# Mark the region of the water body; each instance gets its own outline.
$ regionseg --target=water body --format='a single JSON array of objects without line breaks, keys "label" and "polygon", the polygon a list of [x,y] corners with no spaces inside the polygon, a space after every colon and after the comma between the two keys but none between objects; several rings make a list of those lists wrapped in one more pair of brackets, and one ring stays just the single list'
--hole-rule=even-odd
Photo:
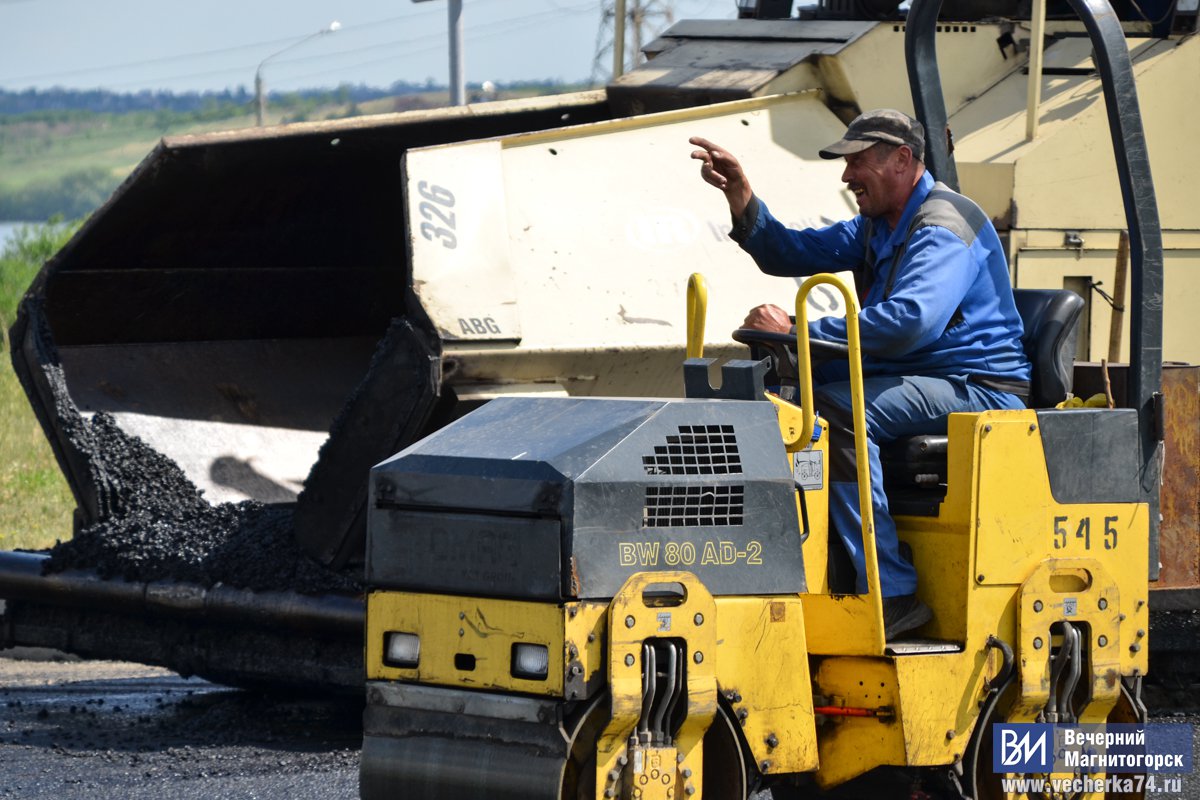
[{"label": "water body", "polygon": [[5,249],[17,230],[24,226],[35,223],[31,223],[16,221],[0,221],[0,253]]}]

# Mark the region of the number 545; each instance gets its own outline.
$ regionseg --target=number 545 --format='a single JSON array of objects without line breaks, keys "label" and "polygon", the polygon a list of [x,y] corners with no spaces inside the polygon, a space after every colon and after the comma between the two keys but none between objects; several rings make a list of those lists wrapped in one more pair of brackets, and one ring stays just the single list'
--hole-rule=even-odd
[{"label": "number 545", "polygon": [[[1091,542],[1092,517],[1082,517],[1075,526],[1069,525],[1069,516],[1055,516],[1054,521],[1054,534],[1053,545],[1054,549],[1066,549],[1071,527],[1075,527],[1074,539],[1083,541],[1084,550],[1090,550]],[[1103,520],[1103,546],[1106,551],[1116,549],[1118,541],[1118,531],[1114,524],[1119,520],[1119,516],[1105,516]]]}]

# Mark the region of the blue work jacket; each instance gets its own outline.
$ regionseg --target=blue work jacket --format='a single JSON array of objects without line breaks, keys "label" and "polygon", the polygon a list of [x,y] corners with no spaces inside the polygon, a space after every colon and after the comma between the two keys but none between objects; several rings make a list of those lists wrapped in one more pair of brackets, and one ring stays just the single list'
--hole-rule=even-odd
[{"label": "blue work jacket", "polygon": [[[870,284],[859,317],[864,370],[869,375],[904,375],[975,376],[1021,381],[1030,379],[1030,366],[1020,341],[1024,329],[1014,302],[1004,251],[993,224],[979,211],[976,229],[966,234],[935,224],[924,224],[909,233],[913,220],[935,185],[927,171],[917,184],[894,231],[882,216],[869,221],[861,215],[820,229],[792,230],[776,220],[759,198],[754,198],[730,234],[765,273],[780,276],[803,276],[824,272],[861,269]],[[846,342],[846,319],[830,317],[810,322],[811,337]],[[866,264],[868,229],[872,256]]]}]

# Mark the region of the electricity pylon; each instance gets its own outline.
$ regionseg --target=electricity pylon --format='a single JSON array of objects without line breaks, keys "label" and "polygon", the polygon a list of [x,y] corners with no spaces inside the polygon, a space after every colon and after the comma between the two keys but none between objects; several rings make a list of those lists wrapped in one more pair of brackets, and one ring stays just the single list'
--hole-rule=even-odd
[{"label": "electricity pylon", "polygon": [[[624,49],[623,72],[633,68],[644,60],[641,51],[642,46],[674,21],[673,0],[625,0]],[[594,85],[601,76],[611,75],[614,63],[613,58],[618,0],[604,0],[601,7],[601,19],[598,31],[596,49],[591,79]]]}]

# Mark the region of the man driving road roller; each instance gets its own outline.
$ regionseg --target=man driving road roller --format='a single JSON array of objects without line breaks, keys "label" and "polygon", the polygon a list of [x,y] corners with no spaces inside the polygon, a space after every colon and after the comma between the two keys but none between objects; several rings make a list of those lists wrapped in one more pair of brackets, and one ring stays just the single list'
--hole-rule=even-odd
[{"label": "man driving road roller", "polygon": [[[1029,392],[1030,366],[1021,345],[1022,323],[1015,306],[1003,248],[991,221],[975,203],[934,180],[924,167],[924,132],[921,123],[896,110],[874,110],[856,117],[840,140],[819,151],[823,159],[845,158],[842,180],[857,199],[858,216],[820,229],[788,230],[754,193],[736,157],[700,136],[691,139],[704,181],[724,192],[734,221],[731,235],[767,275],[800,276],[848,269],[854,272],[862,310],[859,316],[863,362],[869,465],[886,639],[891,641],[931,620],[932,611],[916,597],[917,578],[914,566],[901,556],[896,529],[883,488],[879,445],[907,435],[945,433],[949,413],[1022,408]],[[830,438],[830,519],[856,568],[858,593],[866,592],[848,367],[844,361],[825,364],[813,374],[815,407],[828,422]],[[789,332],[792,324],[786,311],[772,304],[752,309],[744,325],[766,331]],[[809,324],[812,339],[846,342],[846,319],[830,317]]]}]

